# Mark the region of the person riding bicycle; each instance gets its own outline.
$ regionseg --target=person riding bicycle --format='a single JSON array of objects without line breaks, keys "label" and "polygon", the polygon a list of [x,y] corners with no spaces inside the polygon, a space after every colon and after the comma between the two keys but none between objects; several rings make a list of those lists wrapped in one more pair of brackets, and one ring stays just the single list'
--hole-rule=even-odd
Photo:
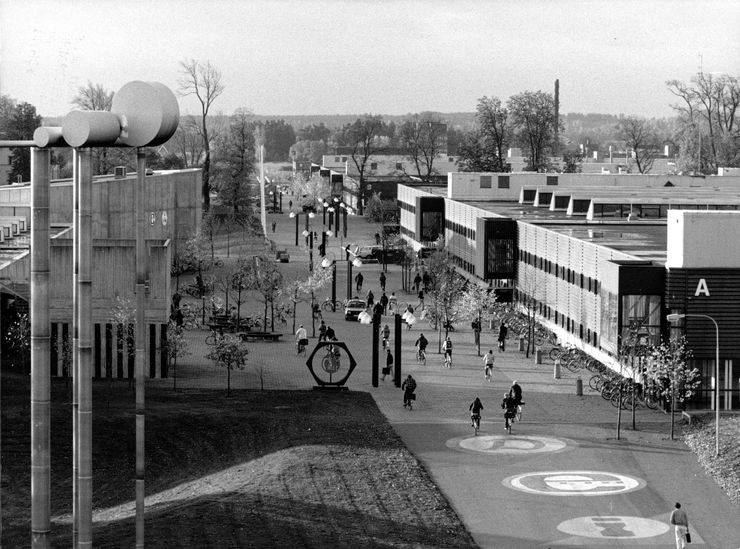
[{"label": "person riding bicycle", "polygon": [[486,380],[491,381],[492,379],[492,371],[495,359],[493,355],[492,348],[484,357],[484,374]]},{"label": "person riding bicycle", "polygon": [[295,335],[297,347],[299,352],[303,351],[308,344],[307,331],[301,324]]},{"label": "person riding bicycle", "polygon": [[413,377],[409,374],[406,380],[403,382],[401,387],[404,392],[404,407],[408,406],[411,407],[412,403],[412,396],[417,386],[416,382]]},{"label": "person riding bicycle", "polygon": [[422,353],[425,353],[425,350],[428,344],[428,341],[423,334],[422,332],[419,337],[416,341],[414,345],[418,347],[417,357],[418,355],[420,357]]},{"label": "person riding bicycle", "polygon": [[483,409],[483,405],[478,397],[476,397],[469,407],[469,411],[471,412],[471,425],[475,427],[475,421],[480,422],[481,416],[481,410]]},{"label": "person riding bicycle", "polygon": [[319,328],[319,336],[318,340],[319,342],[327,340],[327,327],[324,320],[322,320],[320,325]]},{"label": "person riding bicycle", "polygon": [[498,343],[499,351],[501,352],[505,351],[505,346],[506,338],[508,333],[508,329],[503,321],[501,323],[499,328],[498,339]]},{"label": "person riding bicycle", "polygon": [[505,410],[504,414],[505,420],[505,428],[508,432],[516,414],[516,410],[517,404],[514,398],[507,393],[504,393],[504,397],[501,406]]},{"label": "person riding bicycle", "polygon": [[522,390],[517,380],[514,380],[509,391],[508,396],[512,397],[515,400],[516,406],[520,406],[522,403]]}]

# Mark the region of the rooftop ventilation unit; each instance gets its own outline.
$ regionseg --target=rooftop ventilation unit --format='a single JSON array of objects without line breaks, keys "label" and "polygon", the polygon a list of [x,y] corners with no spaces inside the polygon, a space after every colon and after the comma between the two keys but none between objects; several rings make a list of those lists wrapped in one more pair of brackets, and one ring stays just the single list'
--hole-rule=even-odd
[{"label": "rooftop ventilation unit", "polygon": [[114,168],[114,177],[117,178],[125,178],[127,174],[127,170],[125,166],[118,166]]}]

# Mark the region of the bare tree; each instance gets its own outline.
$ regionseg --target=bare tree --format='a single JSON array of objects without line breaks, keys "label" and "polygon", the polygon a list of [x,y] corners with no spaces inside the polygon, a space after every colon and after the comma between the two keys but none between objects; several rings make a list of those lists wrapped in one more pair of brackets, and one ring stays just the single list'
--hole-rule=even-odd
[{"label": "bare tree", "polygon": [[640,174],[648,173],[651,169],[655,159],[660,152],[659,149],[660,143],[657,135],[651,124],[647,119],[634,116],[629,116],[621,119],[617,126],[620,138],[624,140],[627,148],[633,150],[633,158]]},{"label": "bare tree", "polygon": [[385,147],[383,136],[386,131],[385,123],[380,115],[366,115],[362,118],[358,118],[355,122],[344,127],[341,132],[341,140],[352,148],[351,158],[358,172],[359,178],[360,198],[358,212],[362,216],[363,210],[363,195],[365,186],[364,181],[370,158],[382,151]]},{"label": "bare tree", "polygon": [[192,59],[180,63],[183,76],[179,81],[180,93],[184,96],[195,95],[201,106],[201,118],[200,131],[203,142],[204,156],[202,176],[202,194],[206,211],[210,206],[210,169],[211,155],[209,133],[207,118],[213,102],[220,96],[224,89],[221,72],[208,61],[204,63]]},{"label": "bare tree", "polygon": [[400,136],[402,145],[407,151],[408,156],[413,163],[416,171],[416,175],[424,181],[429,181],[430,177],[435,173],[434,162],[439,154],[446,151],[446,125],[440,116],[433,113],[427,112],[415,115],[412,119],[405,122],[400,129]]},{"label": "bare tree", "polygon": [[527,91],[511,97],[508,102],[508,107],[518,140],[524,147],[528,154],[528,169],[535,171],[541,171],[547,168],[547,153],[551,148],[554,138],[556,126],[559,122],[555,116],[554,100],[551,94],[540,91],[535,92]]},{"label": "bare tree", "polygon": [[203,142],[197,121],[192,116],[183,116],[175,133],[168,145],[172,147],[176,156],[180,158],[186,168],[199,165],[203,157]]},{"label": "bare tree", "polygon": [[230,119],[229,126],[216,141],[216,149],[214,154],[213,175],[214,182],[223,203],[232,205],[235,215],[246,209],[248,194],[248,183],[254,169],[255,147],[253,114],[245,109],[237,109]]},{"label": "bare tree", "polygon": [[291,186],[293,193],[300,199],[300,203],[295,206],[303,205],[308,206],[313,206],[315,210],[318,203],[332,194],[332,188],[327,178],[323,177],[317,173],[312,174],[310,178],[306,178],[303,174],[299,173],[294,176]]}]

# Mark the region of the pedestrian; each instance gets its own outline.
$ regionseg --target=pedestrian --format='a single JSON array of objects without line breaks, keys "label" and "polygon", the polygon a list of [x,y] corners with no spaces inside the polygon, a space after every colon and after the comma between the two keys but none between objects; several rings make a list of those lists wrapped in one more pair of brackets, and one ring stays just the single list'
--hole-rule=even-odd
[{"label": "pedestrian", "polygon": [[362,286],[364,278],[361,272],[358,272],[356,276],[355,275],[356,291],[359,291],[358,292],[362,290]]},{"label": "pedestrian", "polygon": [[487,381],[492,381],[492,372],[495,359],[494,358],[492,349],[484,356],[484,376]]},{"label": "pedestrian", "polygon": [[376,245],[380,245],[381,239],[380,235],[377,231],[374,236],[375,237]]},{"label": "pedestrian", "polygon": [[383,369],[382,375],[382,379],[384,382],[386,375],[390,374],[392,369],[393,361],[393,356],[389,349],[387,349],[386,356],[386,365]]},{"label": "pedestrian", "polygon": [[385,273],[381,272],[379,278],[379,280],[381,291],[385,291],[386,283],[386,278]]},{"label": "pedestrian", "polygon": [[379,301],[381,305],[383,308],[383,315],[387,315],[387,308],[389,301],[389,300],[385,292],[386,291],[383,291]]},{"label": "pedestrian", "polygon": [[273,221],[271,225],[272,227],[272,232],[275,233],[276,227],[276,221]]},{"label": "pedestrian", "polygon": [[419,291],[420,285],[422,281],[422,279],[419,273],[417,272],[413,280],[413,283],[414,291],[417,292]]},{"label": "pedestrian", "polygon": [[422,278],[424,287],[424,291],[428,292],[431,284],[431,278],[428,272],[424,271]]},{"label": "pedestrian", "polygon": [[424,306],[424,290],[419,290],[418,295],[419,303],[420,301],[419,305],[423,310]]},{"label": "pedestrian", "polygon": [[481,327],[480,322],[476,319],[471,322],[471,326],[474,332],[474,341],[475,345],[479,345],[480,343],[480,337]]},{"label": "pedestrian", "polygon": [[378,322],[381,320],[379,320],[382,315],[383,310],[382,307],[379,302],[372,307],[372,311],[373,317],[378,317]]},{"label": "pedestrian", "polygon": [[368,308],[372,308],[374,303],[374,295],[372,292],[372,290],[368,290],[367,297],[366,295],[366,300]]},{"label": "pedestrian", "polygon": [[681,507],[680,503],[676,502],[673,510],[670,516],[670,524],[674,525],[675,531],[676,549],[684,549],[687,542],[690,542],[690,537],[688,519],[686,512]]},{"label": "pedestrian", "polygon": [[319,342],[328,340],[327,339],[327,334],[326,336],[327,328],[327,327],[324,320],[322,318],[321,323],[319,329],[319,336],[318,340]]},{"label": "pedestrian", "polygon": [[390,336],[390,329],[388,324],[385,324],[385,325],[382,331],[383,337],[384,339],[388,340]]},{"label": "pedestrian", "polygon": [[500,325],[498,336],[498,344],[499,352],[505,352],[505,343],[508,332],[508,329],[503,321],[502,321]]},{"label": "pedestrian", "polygon": [[289,202],[289,209],[292,209],[293,203],[293,202],[291,199]]},{"label": "pedestrian", "polygon": [[336,341],[336,337],[334,329],[327,325],[326,330],[326,340],[331,341]]},{"label": "pedestrian", "polygon": [[325,256],[325,245],[322,243],[318,245],[319,256],[320,255],[321,257]]}]

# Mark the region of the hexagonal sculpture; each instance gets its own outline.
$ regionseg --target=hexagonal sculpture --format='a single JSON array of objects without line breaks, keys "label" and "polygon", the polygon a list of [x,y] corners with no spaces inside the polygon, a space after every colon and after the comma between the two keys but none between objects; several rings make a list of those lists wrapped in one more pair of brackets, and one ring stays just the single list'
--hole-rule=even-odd
[{"label": "hexagonal sculpture", "polygon": [[[357,365],[355,360],[345,343],[341,341],[322,341],[317,344],[306,361],[306,364],[310,372],[319,386],[323,388],[342,388]],[[320,361],[315,369],[313,362],[318,353]],[[325,353],[319,351],[324,348],[328,348]],[[342,356],[342,350],[346,353],[346,357]],[[342,376],[337,379],[334,376]]]}]

